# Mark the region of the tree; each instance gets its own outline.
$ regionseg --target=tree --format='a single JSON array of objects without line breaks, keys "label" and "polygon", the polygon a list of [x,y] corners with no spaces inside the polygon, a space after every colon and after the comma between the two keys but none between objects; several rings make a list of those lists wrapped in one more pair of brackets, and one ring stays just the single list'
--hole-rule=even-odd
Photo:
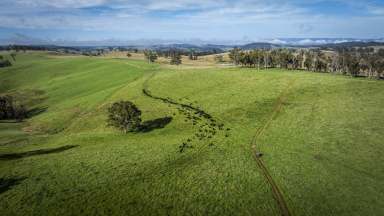
[{"label": "tree", "polygon": [[382,78],[382,75],[384,75],[384,59],[382,58],[377,58],[376,62],[374,64],[374,68],[376,72],[376,78],[378,79]]},{"label": "tree", "polygon": [[229,58],[231,59],[234,64],[238,65],[240,62],[241,53],[241,49],[237,48],[235,48],[231,50],[229,54]]},{"label": "tree", "polygon": [[141,112],[132,102],[128,101],[121,101],[113,104],[112,105],[108,110],[108,119],[109,125],[116,127],[125,132],[125,133],[130,132],[138,131],[140,129],[141,121]]},{"label": "tree", "polygon": [[0,60],[0,68],[3,67],[7,67],[12,66],[12,64],[9,60],[5,59],[7,60]]},{"label": "tree", "polygon": [[171,58],[170,64],[174,65],[178,65],[182,63],[182,59],[181,55],[178,51],[174,50],[172,50],[170,54]]},{"label": "tree", "polygon": [[330,62],[329,70],[328,71],[332,73],[339,72],[340,72],[341,68],[341,60],[340,55],[337,51],[336,53],[333,53],[332,58],[331,56],[329,60]]},{"label": "tree", "polygon": [[[343,48],[336,48],[333,50],[311,49],[273,49],[269,51],[262,49],[256,49],[247,51],[243,51],[237,48],[230,51],[229,56],[235,64],[247,67],[262,67],[266,68],[271,67],[275,67],[289,69],[304,69],[310,71],[334,73],[335,72],[357,76],[363,75],[367,77],[371,77],[382,78],[384,57],[384,49],[380,49],[376,50],[372,48]],[[215,58],[219,59],[220,57]]]},{"label": "tree", "polygon": [[16,105],[15,107],[14,105],[13,112],[14,114],[13,118],[17,120],[18,121],[22,121],[26,118],[28,114],[27,110],[24,105]]},{"label": "tree", "polygon": [[11,96],[6,95],[4,96],[0,96],[0,120],[11,119],[13,116],[13,100]]},{"label": "tree", "polygon": [[352,53],[347,53],[345,56],[345,67],[346,73],[347,73],[354,77],[359,75],[360,73],[360,68],[359,61],[358,61],[356,56],[351,54]]},{"label": "tree", "polygon": [[8,95],[3,95],[5,96],[0,96],[0,120],[17,119],[15,120],[21,121],[25,118],[27,117],[28,113],[26,108],[22,105],[18,105],[14,103],[14,101],[13,97]]},{"label": "tree", "polygon": [[128,57],[128,58],[132,56],[129,52],[128,52],[126,56]]},{"label": "tree", "polygon": [[196,53],[193,49],[191,49],[188,54],[189,59],[192,60],[197,60],[198,58],[197,54]]},{"label": "tree", "polygon": [[264,67],[266,70],[269,66],[271,61],[271,58],[269,54],[269,51],[264,51],[263,55],[264,57]]},{"label": "tree", "polygon": [[149,50],[144,50],[144,53],[145,57],[148,61],[148,63],[152,63],[156,61],[158,57],[157,53],[155,51]]}]

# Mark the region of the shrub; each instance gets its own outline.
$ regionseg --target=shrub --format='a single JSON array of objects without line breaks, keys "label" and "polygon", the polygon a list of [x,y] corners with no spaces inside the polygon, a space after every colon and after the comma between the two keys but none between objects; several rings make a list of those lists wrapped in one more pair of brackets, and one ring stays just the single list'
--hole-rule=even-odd
[{"label": "shrub", "polygon": [[0,120],[8,119],[12,118],[13,114],[13,102],[12,97],[6,95],[4,96],[0,96]]},{"label": "shrub", "polygon": [[128,132],[138,131],[140,129],[141,121],[141,112],[132,102],[128,101],[122,101],[112,104],[112,105],[108,110],[109,115],[108,116],[108,121],[110,125],[120,129],[127,133]]},{"label": "shrub", "polygon": [[21,121],[26,118],[28,117],[28,112],[24,105],[16,105],[18,106],[14,106],[13,110],[14,112],[14,116],[12,117],[18,121]]},{"label": "shrub", "polygon": [[146,59],[147,59],[149,63],[152,63],[156,61],[158,57],[157,53],[155,51],[149,50],[144,50],[144,54]]},{"label": "shrub", "polygon": [[0,67],[7,67],[12,66],[11,62],[8,60],[0,60]]},{"label": "shrub", "polygon": [[181,53],[174,53],[173,55],[172,53],[170,64],[174,65],[178,65],[182,63],[182,58],[180,54]]},{"label": "shrub", "polygon": [[25,118],[27,117],[28,113],[26,108],[22,105],[15,105],[12,97],[8,95],[4,95],[6,96],[0,96],[0,120],[17,119],[15,120],[21,121]]}]

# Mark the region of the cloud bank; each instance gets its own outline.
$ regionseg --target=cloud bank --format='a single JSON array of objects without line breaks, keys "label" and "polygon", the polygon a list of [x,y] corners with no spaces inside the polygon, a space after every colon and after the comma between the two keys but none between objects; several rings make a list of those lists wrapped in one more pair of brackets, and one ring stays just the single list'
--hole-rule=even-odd
[{"label": "cloud bank", "polygon": [[301,37],[306,38],[324,38],[328,37],[339,38],[375,38],[384,37],[382,29],[384,25],[384,4],[380,1],[367,0],[361,3],[343,0],[316,0],[312,1],[298,0],[287,1],[281,0],[241,0],[237,1],[221,0],[175,0],[171,1],[153,0],[132,1],[128,0],[1,0],[0,5],[0,38],[5,38],[16,33],[52,40],[103,40],[110,39],[127,40],[156,38],[161,39],[183,39],[202,38],[212,40],[239,40],[247,38],[253,41],[265,38]]}]

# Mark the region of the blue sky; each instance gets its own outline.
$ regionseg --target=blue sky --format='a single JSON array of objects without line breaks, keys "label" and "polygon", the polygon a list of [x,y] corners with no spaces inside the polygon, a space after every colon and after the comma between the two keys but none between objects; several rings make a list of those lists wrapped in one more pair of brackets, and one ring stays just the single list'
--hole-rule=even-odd
[{"label": "blue sky", "polygon": [[114,39],[119,40],[152,39],[192,39],[197,38],[209,40],[241,40],[245,38],[255,40],[263,38],[384,38],[384,0],[367,0],[363,1],[343,0],[293,0],[289,1],[279,0],[240,0],[236,1],[222,0],[172,0],[167,1],[157,0],[26,0],[0,0],[0,38],[10,38],[18,35],[45,40],[65,40],[78,41]]}]

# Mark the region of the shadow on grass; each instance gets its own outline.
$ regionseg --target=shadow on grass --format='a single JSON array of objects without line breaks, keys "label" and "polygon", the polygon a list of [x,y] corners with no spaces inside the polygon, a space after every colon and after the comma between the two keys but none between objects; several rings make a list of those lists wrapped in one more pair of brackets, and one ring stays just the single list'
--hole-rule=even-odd
[{"label": "shadow on grass", "polygon": [[57,147],[59,148],[42,149],[25,152],[17,153],[4,154],[0,154],[0,160],[12,160],[28,157],[39,155],[50,154],[54,153],[58,153],[74,148],[79,146],[77,145],[65,145],[67,146]]},{"label": "shadow on grass", "polygon": [[0,178],[0,194],[1,194],[7,191],[12,188],[12,187],[17,185],[21,183],[22,181],[26,179],[26,177],[19,177],[15,178]]},{"label": "shadow on grass", "polygon": [[36,107],[38,108],[28,109],[30,110],[25,110],[24,114],[23,114],[17,118],[18,117],[7,117],[4,119],[0,119],[0,123],[19,123],[26,119],[39,115],[44,112],[49,108],[47,107]]},{"label": "shadow on grass", "polygon": [[163,117],[165,118],[160,118],[152,120],[150,120],[146,121],[141,124],[139,129],[138,132],[144,132],[144,133],[152,131],[156,129],[160,129],[165,127],[167,125],[172,121],[172,117]]},{"label": "shadow on grass", "polygon": [[38,115],[44,112],[49,108],[47,107],[37,107],[39,108],[34,108],[27,111],[27,118],[30,118]]}]

